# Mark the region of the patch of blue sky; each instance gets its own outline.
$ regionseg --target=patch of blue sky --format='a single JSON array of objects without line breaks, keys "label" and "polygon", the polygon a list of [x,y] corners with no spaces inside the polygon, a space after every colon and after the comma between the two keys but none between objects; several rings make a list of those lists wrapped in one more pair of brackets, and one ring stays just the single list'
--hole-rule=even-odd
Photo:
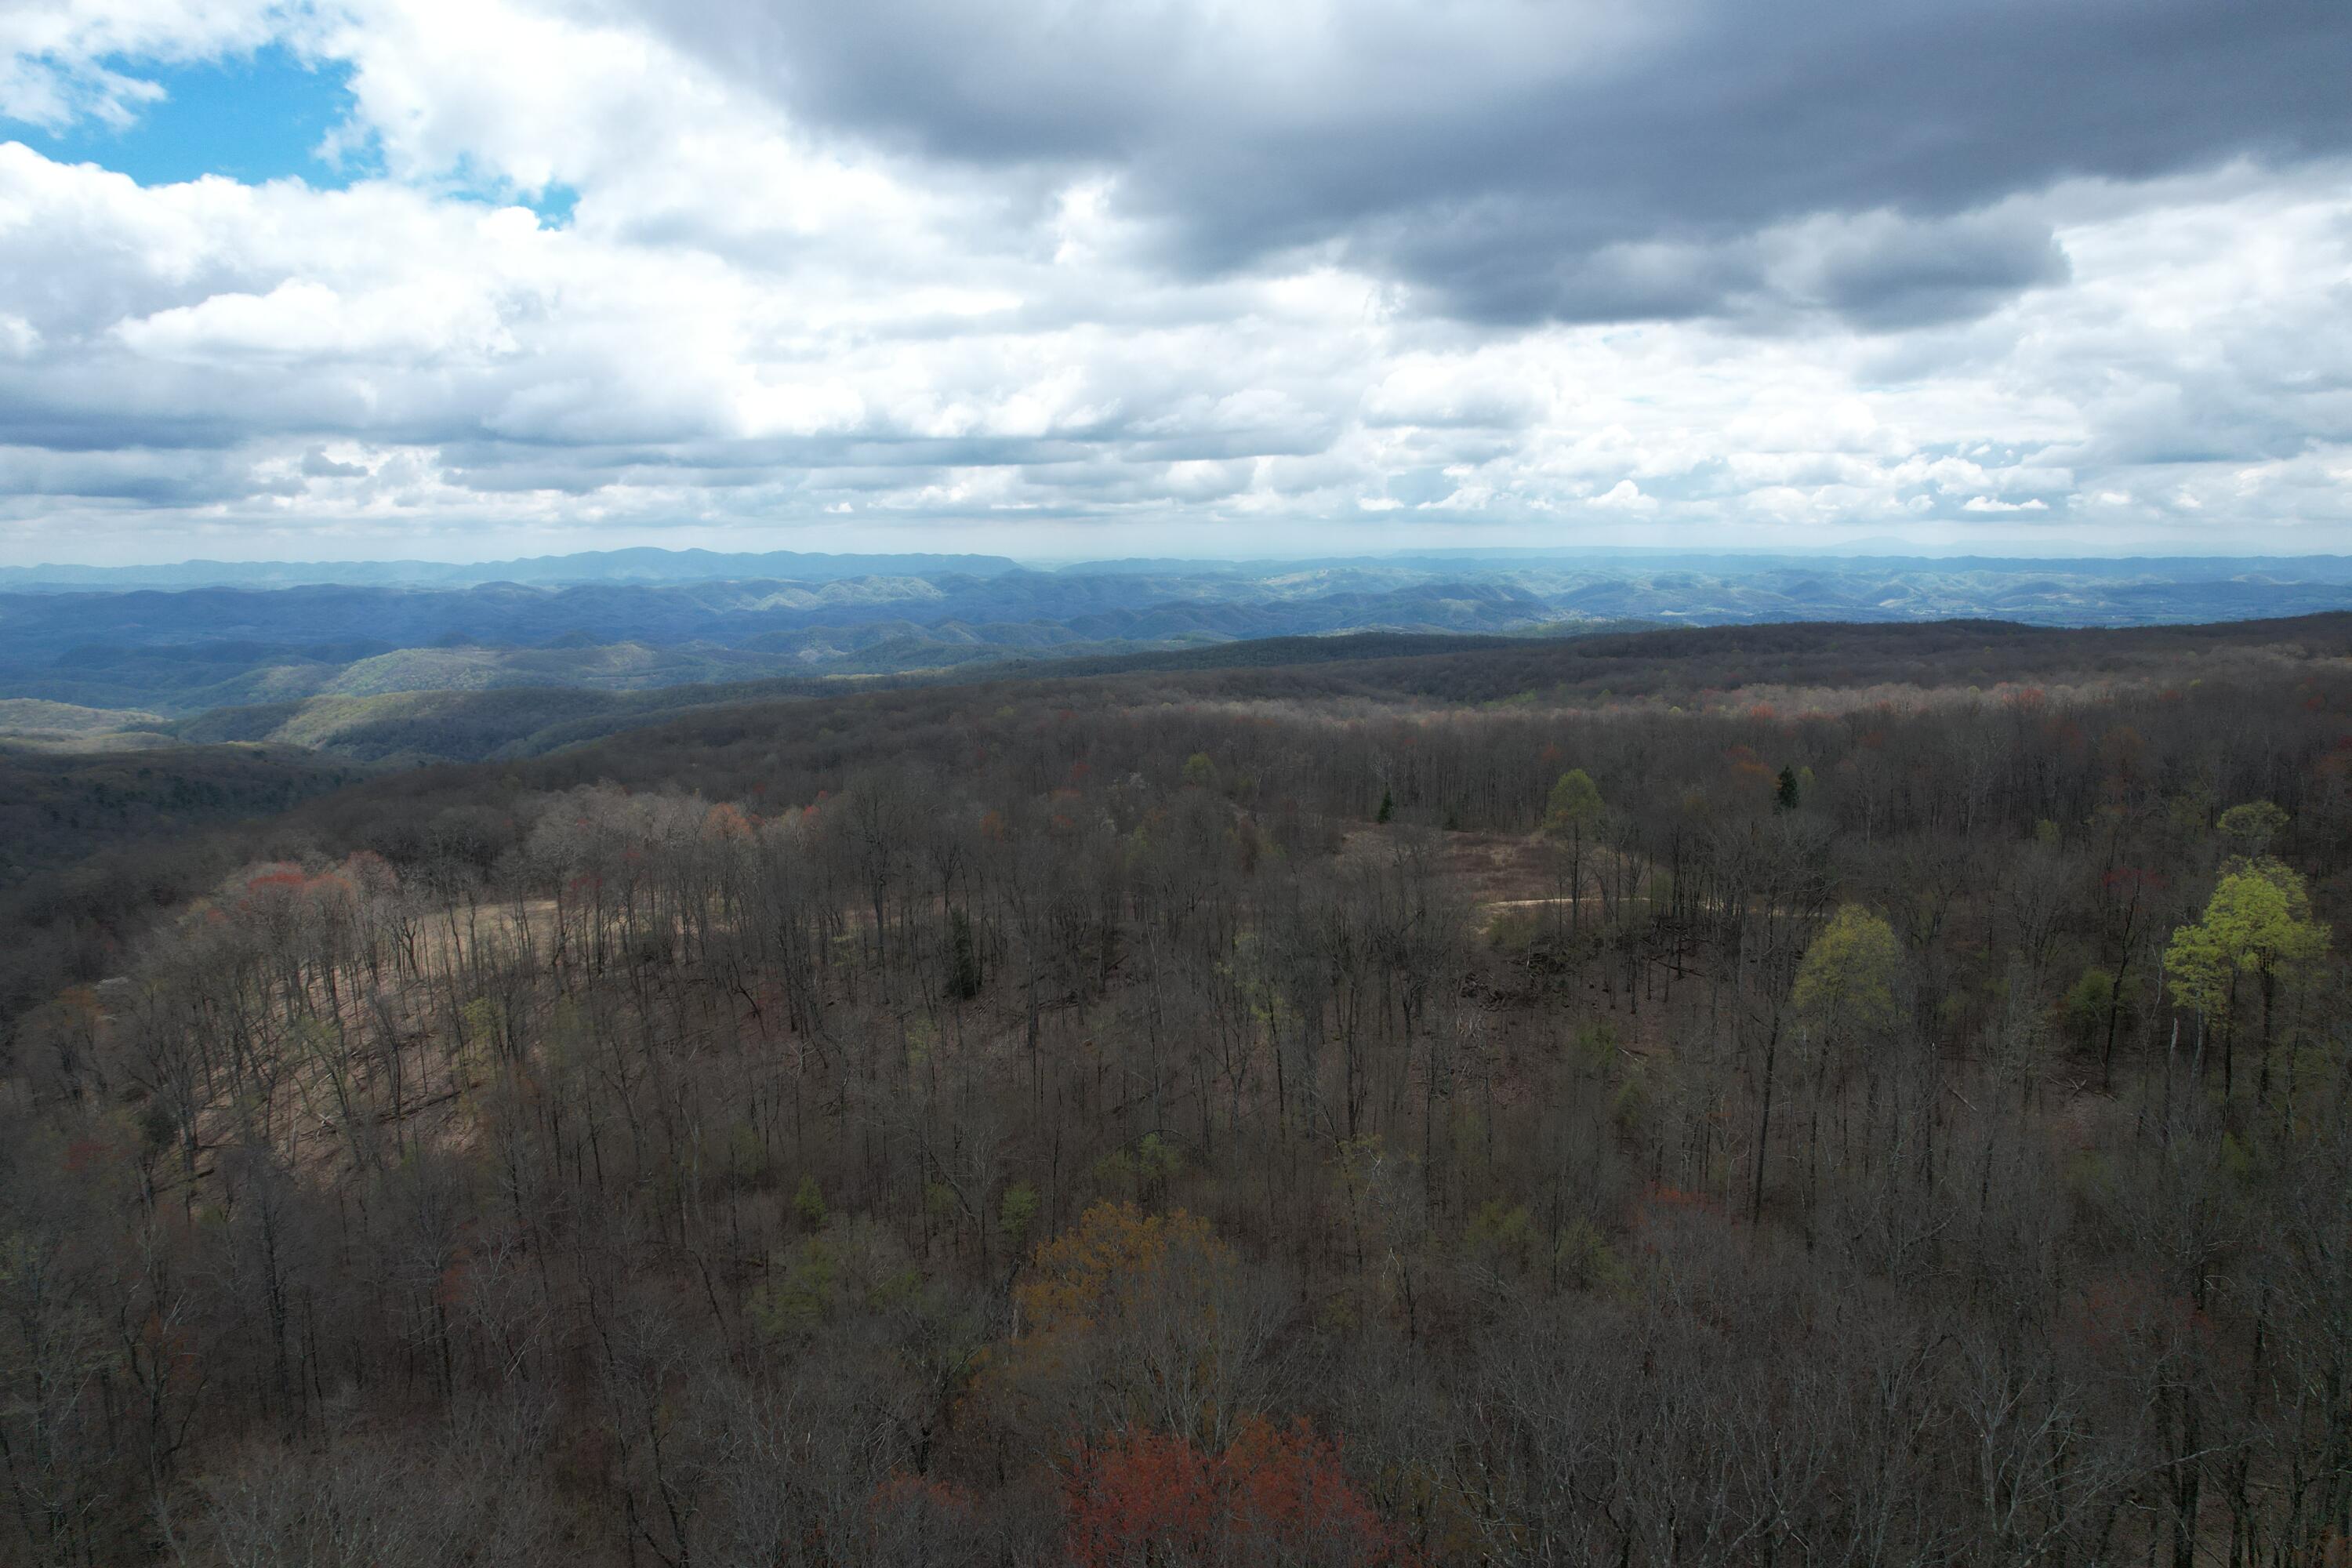
[{"label": "patch of blue sky", "polygon": [[213,174],[250,184],[292,176],[319,188],[339,188],[381,172],[373,142],[337,134],[352,105],[347,65],[307,60],[276,44],[248,54],[205,61],[174,64],[120,58],[104,61],[110,69],[158,85],[164,96],[138,107],[129,123],[117,126],[88,115],[55,129],[0,119],[0,136],[19,140],[56,162],[94,163],[129,175],[144,186],[177,183]]},{"label": "patch of blue sky", "polygon": [[[129,175],[143,185],[171,184],[214,174],[248,184],[293,176],[318,189],[336,189],[383,174],[382,156],[372,136],[352,128],[351,67],[341,61],[308,59],[278,44],[245,54],[184,64],[114,58],[102,62],[108,68],[162,88],[162,98],[136,106],[130,122],[118,125],[87,114],[59,128],[0,118],[0,140],[18,140],[58,163],[91,163]],[[577,192],[558,184],[533,193],[473,180],[463,170],[446,195],[530,208],[551,226],[569,223]]]},{"label": "patch of blue sky", "polygon": [[538,216],[543,226],[562,226],[570,223],[579,195],[575,188],[555,181],[535,190],[519,187],[511,181],[483,170],[468,159],[461,159],[457,166],[430,182],[432,190],[438,195],[500,206],[523,206]]},{"label": "patch of blue sky", "polygon": [[551,183],[536,193],[517,193],[505,199],[512,204],[529,207],[540,216],[545,226],[563,226],[571,222],[579,195],[572,186]]}]

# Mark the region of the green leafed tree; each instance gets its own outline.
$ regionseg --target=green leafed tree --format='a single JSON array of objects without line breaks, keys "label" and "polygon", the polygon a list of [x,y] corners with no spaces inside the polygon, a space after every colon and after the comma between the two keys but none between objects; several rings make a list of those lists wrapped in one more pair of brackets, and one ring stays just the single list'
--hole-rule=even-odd
[{"label": "green leafed tree", "polygon": [[1881,916],[1859,905],[1842,906],[1809,946],[1800,964],[1790,998],[1796,1012],[1829,1038],[1891,1028],[1898,1017],[1895,987],[1903,958],[1900,943],[1890,925]]},{"label": "green leafed tree", "polygon": [[1597,786],[1585,770],[1578,768],[1560,774],[1549,794],[1544,832],[1569,847],[1570,857],[1570,889],[1572,923],[1579,923],[1581,890],[1581,850],[1584,838],[1598,829],[1606,808]]},{"label": "green leafed tree", "polygon": [[[1899,940],[1885,920],[1864,907],[1849,905],[1841,907],[1807,948],[1800,963],[1790,996],[1791,1008],[1815,1037],[1812,1056],[1817,1098],[1829,1079],[1832,1058],[1838,1045],[1853,1035],[1891,1029],[1897,1018],[1895,986],[1903,957]],[[1760,1216],[1764,1193],[1766,1161],[1770,1142],[1776,1051],[1767,1048],[1750,1218]],[[1808,1171],[1817,1168],[1819,1112],[1810,1121]]]},{"label": "green leafed tree", "polygon": [[2222,875],[2200,921],[2177,929],[2166,954],[2167,972],[2176,1003],[2223,1026],[2224,1096],[2230,1091],[2231,1070],[2231,1016],[2239,977],[2251,973],[2256,980],[2261,1000],[2264,1089],[2266,1093],[2273,1014],[2279,983],[2322,955],[2330,942],[2327,928],[2311,918],[2308,894],[2299,875],[2276,860],[2260,858]]},{"label": "green leafed tree", "polygon": [[2220,833],[2244,855],[2258,859],[2265,856],[2271,845],[2283,834],[2290,820],[2287,813],[2271,801],[2259,800],[2232,806],[2221,814],[2217,824]]},{"label": "green leafed tree", "polygon": [[1605,806],[1592,778],[1581,767],[1560,774],[1548,797],[1547,829],[1557,837],[1589,830],[1597,825]]}]

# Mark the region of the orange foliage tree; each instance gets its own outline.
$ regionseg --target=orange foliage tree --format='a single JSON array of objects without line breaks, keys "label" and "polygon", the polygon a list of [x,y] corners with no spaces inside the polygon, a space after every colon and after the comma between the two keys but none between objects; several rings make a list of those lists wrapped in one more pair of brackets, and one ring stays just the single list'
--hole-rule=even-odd
[{"label": "orange foliage tree", "polygon": [[1232,1251],[1215,1237],[1207,1221],[1179,1210],[1165,1215],[1142,1214],[1134,1205],[1104,1201],[1088,1207],[1075,1228],[1037,1247],[1030,1273],[1014,1293],[1024,1326],[1035,1333],[1051,1334],[1091,1328],[1127,1316],[1133,1306],[1162,1291],[1171,1273],[1192,1269],[1216,1274],[1232,1267]]},{"label": "orange foliage tree", "polygon": [[1265,1353],[1290,1310],[1288,1295],[1250,1272],[1202,1219],[1180,1212],[1150,1216],[1131,1205],[1105,1203],[1092,1206],[1070,1231],[1039,1246],[1015,1294],[1022,1335],[1006,1355],[1000,1386],[1015,1403],[1061,1406],[1081,1433],[1139,1428],[1178,1432],[1218,1451],[1233,1439],[1238,1415],[1259,1405],[1268,1371]]}]

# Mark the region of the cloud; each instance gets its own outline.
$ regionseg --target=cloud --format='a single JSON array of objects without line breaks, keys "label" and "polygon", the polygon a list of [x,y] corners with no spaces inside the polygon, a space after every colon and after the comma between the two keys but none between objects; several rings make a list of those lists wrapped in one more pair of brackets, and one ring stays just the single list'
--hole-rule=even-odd
[{"label": "cloud", "polygon": [[1586,504],[1593,508],[1630,513],[1654,513],[1657,509],[1659,502],[1644,494],[1632,479],[1622,479],[1604,493],[1589,498]]},{"label": "cloud", "polygon": [[0,10],[0,118],[55,130],[85,116],[112,125],[126,124],[162,96],[160,88],[121,63],[123,56],[162,63],[215,57],[224,52],[253,49],[270,39],[281,7],[271,0],[210,0],[196,5],[179,0],[24,0]]},{"label": "cloud", "polygon": [[303,456],[299,470],[305,477],[320,479],[358,479],[369,477],[371,469],[362,463],[340,460],[329,455],[325,448],[314,447]]},{"label": "cloud", "polygon": [[[2045,12],[1916,3],[1862,16],[1805,4],[1769,17],[1726,5],[1339,5],[1078,8],[1046,28],[967,8],[488,0],[313,0],[197,8],[136,0],[59,0],[0,19],[0,112],[135,116],[143,64],[283,45],[348,67],[352,134],[379,150],[382,172],[340,191],[215,178],[157,187],[0,142],[0,557],[136,547],[175,521],[251,541],[645,539],[748,542],[802,528],[875,542],[1125,532],[1137,547],[1305,548],[1377,516],[1517,542],[1623,538],[1797,542],[1824,525],[1903,531],[2030,511],[2108,542],[2241,537],[2339,547],[2352,448],[2352,226],[2346,223],[2342,20],[2320,7],[2223,14],[2201,0]],[[560,221],[512,204],[559,186],[577,196]]]},{"label": "cloud", "polygon": [[1880,331],[1938,324],[1982,316],[2028,289],[2061,285],[2071,278],[2071,264],[2050,223],[2021,210],[1975,212],[1936,223],[1907,222],[1882,211],[1846,222],[1808,225],[1798,254],[1783,263],[1787,292],[1794,299],[1814,300],[1858,327]]},{"label": "cloud", "polygon": [[[819,121],[966,167],[1108,171],[1119,205],[1157,227],[1178,265],[1214,271],[1302,247],[1337,244],[1354,264],[1400,276],[1479,320],[1595,320],[1695,314],[1734,303],[1748,276],[1739,242],[1814,216],[1887,214],[1933,226],[2074,178],[2139,181],[2246,156],[2298,160],[2352,151],[2352,118],[2340,85],[2352,72],[2352,17],[2315,0],[2249,8],[2217,0],[2041,7],[2021,0],[1924,0],[1862,9],[1822,0],[1763,8],[1723,0],[1533,6],[1498,0],[1432,7],[1407,0],[1250,8],[1204,3],[1054,8],[1050,24],[937,0],[884,0],[851,6],[738,0],[668,0],[643,10],[650,26],[731,80]],[[2055,272],[2046,244],[2015,232],[1833,270],[1828,281],[1865,312],[1883,300],[1891,321],[1977,308],[1985,292],[2048,282]]]}]

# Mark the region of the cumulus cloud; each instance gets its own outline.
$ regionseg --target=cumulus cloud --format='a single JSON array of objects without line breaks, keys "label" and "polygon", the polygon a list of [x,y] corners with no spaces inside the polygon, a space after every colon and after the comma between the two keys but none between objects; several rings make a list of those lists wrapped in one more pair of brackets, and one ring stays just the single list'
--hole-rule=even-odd
[{"label": "cumulus cloud", "polygon": [[1643,494],[1632,479],[1622,479],[1604,493],[1588,499],[1587,504],[1594,508],[1633,513],[1647,513],[1655,511],[1658,503],[1654,499]]},{"label": "cumulus cloud", "polygon": [[[29,126],[137,117],[157,66],[277,45],[348,68],[351,140],[376,149],[381,172],[340,189],[218,177],[160,187],[0,140],[0,546],[19,561],[116,548],[148,552],[174,520],[259,552],[359,551],[402,539],[478,552],[551,537],[1006,542],[1013,548],[1307,548],[1376,518],[1502,542],[1760,542],[2034,521],[2102,545],[2219,542],[2340,547],[2352,458],[2352,218],[2344,77],[2352,23],[2327,7],[1908,5],[1762,12],[1722,4],[1169,5],[1055,8],[1050,28],[986,8],[612,0],[33,0],[0,19],[0,113]],[[562,221],[513,203],[569,195]]]},{"label": "cumulus cloud", "polygon": [[[1410,0],[1323,0],[1271,8],[1199,4],[1055,7],[1035,25],[945,0],[877,0],[858,5],[686,0],[647,6],[652,26],[747,89],[943,160],[994,167],[1105,167],[1118,172],[1121,200],[1160,225],[1182,262],[1215,268],[1324,241],[1407,276],[1476,316],[1591,319],[1681,313],[1722,305],[1742,279],[1738,239],[1823,213],[1962,216],[2067,178],[2142,179],[2245,155],[2325,156],[2352,148],[2342,83],[2352,71],[2352,25],[2324,3],[2239,6],[2221,0],[2044,6],[2020,0],[1919,0],[1864,9],[1819,0],[1767,8],[1714,0],[1648,7],[1612,0],[1538,6],[1499,0],[1433,7]],[[1937,260],[1929,291],[1973,293],[2047,280],[2046,250],[1981,234]],[[1846,286],[1874,294],[1866,265]]]},{"label": "cumulus cloud", "polygon": [[226,51],[254,48],[271,38],[281,8],[272,0],[211,0],[192,6],[182,0],[32,0],[0,10],[0,116],[52,130],[86,115],[112,125],[123,125],[163,95],[153,81],[115,62],[126,56],[152,63],[205,58]]}]

